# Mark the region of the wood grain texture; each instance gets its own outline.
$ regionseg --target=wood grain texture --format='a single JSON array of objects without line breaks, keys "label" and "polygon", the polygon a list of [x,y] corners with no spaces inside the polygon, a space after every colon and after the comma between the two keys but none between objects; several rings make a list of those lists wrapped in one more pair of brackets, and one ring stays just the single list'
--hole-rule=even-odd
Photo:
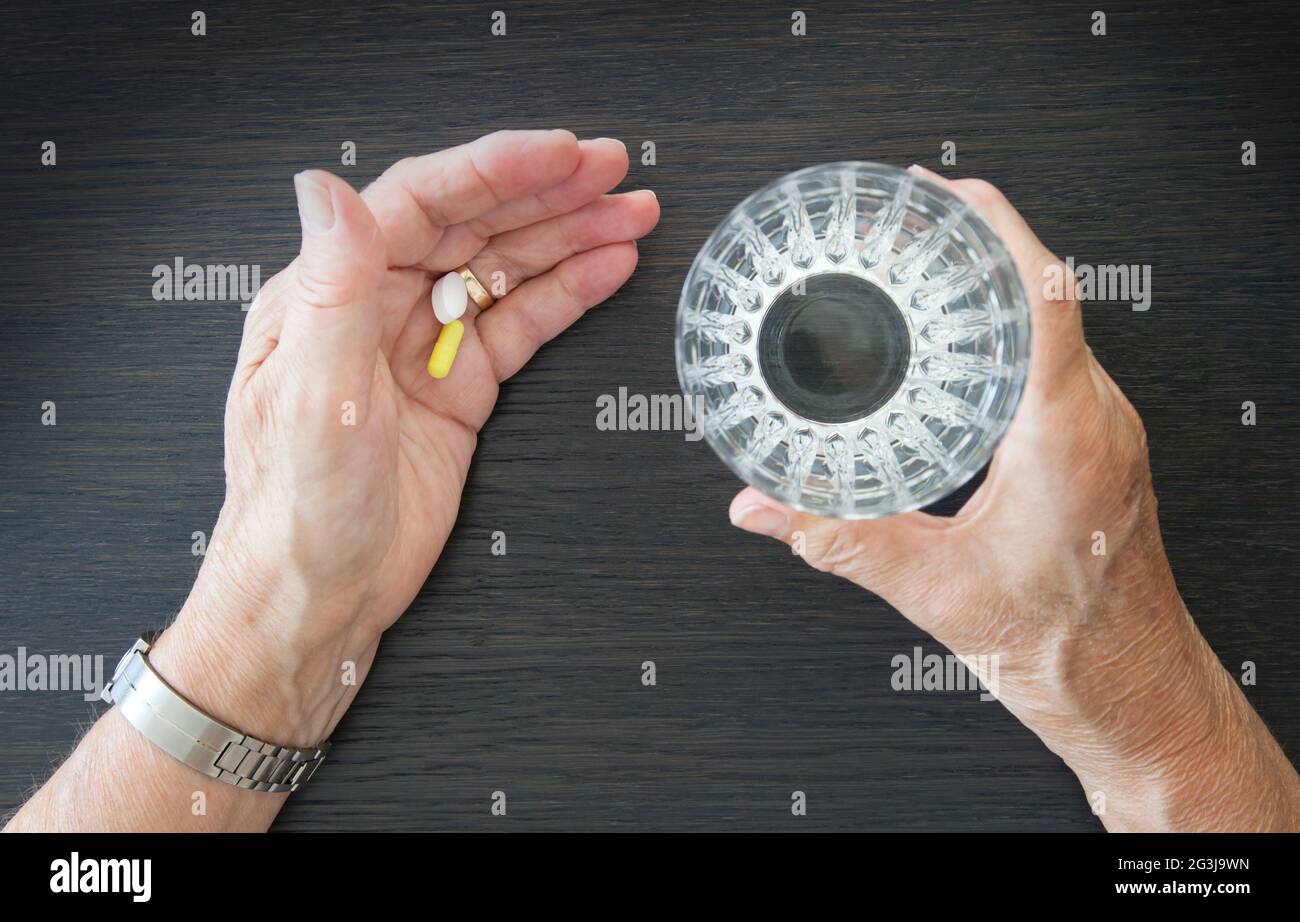
[{"label": "wood grain texture", "polygon": [[[284,810],[277,829],[1098,830],[1071,773],[1005,710],[970,695],[892,692],[890,658],[933,642],[875,597],[806,568],[783,548],[732,529],[725,510],[738,485],[707,448],[673,433],[598,433],[594,405],[600,393],[676,393],[672,343],[675,302],[689,262],[714,225],[748,192],[795,168],[844,158],[937,166],[942,141],[958,144],[956,175],[981,175],[1002,187],[1052,249],[1081,263],[1150,263],[1156,296],[1148,313],[1092,303],[1085,320],[1090,346],[1145,418],[1168,553],[1191,611],[1226,664],[1258,663],[1259,685],[1246,690],[1293,759],[1300,750],[1296,448],[1298,129],[1290,5],[1152,3],[1110,10],[1107,37],[1089,35],[1091,4],[817,4],[805,38],[790,36],[790,6],[511,2],[507,4],[348,4],[328,13],[304,5],[208,4],[208,37],[189,35],[189,8],[174,4],[84,4],[5,12],[0,183],[5,309],[0,359],[0,650],[104,653],[108,668],[142,626],[163,621],[181,604],[196,568],[189,534],[212,527],[222,498],[221,411],[243,319],[238,303],[155,304],[150,268],[173,261],[260,263],[267,278],[297,250],[291,173],[318,165],[364,185],[395,159],[465,141],[499,127],[551,127],[657,145],[657,166],[634,165],[625,187],[653,186],[664,209],[631,283],[544,352],[509,385],[483,436],[456,531],[425,591],[383,642],[374,672],[338,732],[332,762]],[[0,810],[11,809],[66,751],[93,710],[76,694],[0,694]],[[491,9],[508,11],[508,37],[488,37]],[[357,142],[358,166],[337,166],[341,141]],[[809,816],[790,817],[793,789],[809,793]],[[58,167],[38,166],[44,139],[58,142]],[[489,795],[507,791],[509,817],[489,816]],[[1241,141],[1258,143],[1259,166],[1239,164]],[[58,426],[40,426],[41,401],[57,401]],[[640,663],[655,660],[659,686],[640,686]],[[1242,401],[1257,402],[1259,426],[1240,425]],[[508,556],[490,555],[492,531],[508,533]]]}]

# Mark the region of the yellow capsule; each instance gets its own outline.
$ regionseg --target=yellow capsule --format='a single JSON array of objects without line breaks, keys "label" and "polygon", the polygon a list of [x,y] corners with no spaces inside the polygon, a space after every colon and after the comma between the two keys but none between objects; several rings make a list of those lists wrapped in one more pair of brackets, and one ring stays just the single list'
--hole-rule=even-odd
[{"label": "yellow capsule", "polygon": [[436,379],[445,378],[450,371],[465,329],[463,323],[459,320],[454,320],[443,327],[432,351],[427,367],[428,374]]}]

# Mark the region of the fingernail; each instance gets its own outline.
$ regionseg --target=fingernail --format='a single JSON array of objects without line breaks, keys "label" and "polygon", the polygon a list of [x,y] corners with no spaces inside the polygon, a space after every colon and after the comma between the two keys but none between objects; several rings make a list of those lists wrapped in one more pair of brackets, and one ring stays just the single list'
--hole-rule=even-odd
[{"label": "fingernail", "polygon": [[943,179],[940,175],[918,164],[913,164],[908,168],[908,172],[936,179]]},{"label": "fingernail", "polygon": [[646,189],[639,190],[650,194],[657,202],[657,194],[651,189],[646,188]]},{"label": "fingernail", "polygon": [[616,138],[608,137],[599,137],[592,140],[597,141],[611,141],[619,144],[626,149],[626,144],[621,140]]},{"label": "fingernail", "polygon": [[732,524],[746,531],[774,538],[781,538],[789,528],[788,515],[781,510],[760,504],[753,504],[736,511],[731,518]]},{"label": "fingernail", "polygon": [[331,194],[327,188],[304,173],[299,173],[294,176],[294,181],[300,216],[304,229],[312,233],[319,234],[328,233],[333,226],[335,218]]}]

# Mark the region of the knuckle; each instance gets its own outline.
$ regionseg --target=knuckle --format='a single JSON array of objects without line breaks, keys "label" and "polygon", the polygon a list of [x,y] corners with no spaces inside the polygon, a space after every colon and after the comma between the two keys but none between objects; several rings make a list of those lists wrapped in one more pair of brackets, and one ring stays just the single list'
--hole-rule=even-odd
[{"label": "knuckle", "polygon": [[298,285],[300,297],[309,306],[330,307],[350,302],[358,289],[355,281],[346,275],[333,272],[314,269],[301,269],[298,274]]},{"label": "knuckle", "polygon": [[582,303],[586,293],[582,289],[582,279],[571,277],[572,273],[563,271],[563,266],[560,270],[555,273],[557,286],[562,299],[572,303]]},{"label": "knuckle", "polygon": [[808,555],[808,562],[815,568],[820,571],[846,577],[857,569],[862,549],[857,537],[849,527],[836,527],[826,536],[817,541]]},{"label": "knuckle", "polygon": [[1071,267],[1044,246],[1036,257],[1032,276],[1040,282],[1042,295],[1045,302],[1074,309],[1078,309],[1077,288],[1077,280]]},{"label": "knuckle", "polygon": [[536,349],[547,342],[549,338],[547,331],[538,316],[533,312],[520,309],[517,313],[521,330],[526,342],[534,344]]},{"label": "knuckle", "polygon": [[464,149],[465,164],[478,186],[481,194],[484,198],[490,200],[490,204],[485,210],[502,205],[505,200],[495,184],[475,157],[475,151],[472,145]]},{"label": "knuckle", "polygon": [[396,177],[399,177],[414,169],[417,165],[418,156],[409,155],[399,159],[391,164],[380,176],[375,183],[393,183]]},{"label": "knuckle", "polygon": [[489,238],[465,264],[481,279],[490,273],[490,268],[500,267],[507,263],[508,259],[498,251],[493,241]]},{"label": "knuckle", "polygon": [[392,163],[364,189],[362,194],[370,200],[377,196],[381,199],[387,194],[394,192],[400,194],[406,191],[401,179],[403,175],[414,168],[416,158],[412,156],[406,156]]},{"label": "knuckle", "polygon": [[330,307],[352,303],[364,297],[366,293],[378,286],[382,279],[382,273],[368,260],[346,261],[317,254],[311,258],[300,258],[294,262],[296,295],[309,306]]},{"label": "knuckle", "polygon": [[1143,420],[1138,412],[1127,399],[1122,398],[1122,410],[1132,436],[1136,454],[1145,462],[1149,451],[1148,434]]},{"label": "knuckle", "polygon": [[1113,408],[1110,415],[1113,437],[1124,445],[1130,447],[1134,455],[1139,457],[1145,462],[1148,449],[1148,440],[1146,428],[1141,415],[1111,376],[1101,369],[1102,378],[1109,403]]},{"label": "knuckle", "polygon": [[955,185],[971,200],[981,206],[995,206],[1008,204],[1006,197],[998,188],[988,181],[980,178],[968,178],[956,181]]}]

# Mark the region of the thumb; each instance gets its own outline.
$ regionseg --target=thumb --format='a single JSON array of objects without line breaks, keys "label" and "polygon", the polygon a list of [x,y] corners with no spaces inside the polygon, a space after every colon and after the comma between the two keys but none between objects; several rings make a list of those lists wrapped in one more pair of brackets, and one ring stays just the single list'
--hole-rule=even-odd
[{"label": "thumb", "polygon": [[320,169],[297,174],[294,179],[302,231],[301,251],[294,262],[279,347],[287,352],[307,386],[323,396],[365,400],[373,377],[381,332],[381,313],[378,292],[387,264],[381,233],[369,209],[348,183]]},{"label": "thumb", "polygon": [[882,597],[899,609],[912,601],[924,581],[920,576],[934,566],[933,553],[942,539],[946,524],[944,520],[918,512],[872,520],[845,520],[821,517],[792,510],[750,486],[733,498],[729,513],[732,524],[744,530],[782,540],[816,569],[843,577]]}]

